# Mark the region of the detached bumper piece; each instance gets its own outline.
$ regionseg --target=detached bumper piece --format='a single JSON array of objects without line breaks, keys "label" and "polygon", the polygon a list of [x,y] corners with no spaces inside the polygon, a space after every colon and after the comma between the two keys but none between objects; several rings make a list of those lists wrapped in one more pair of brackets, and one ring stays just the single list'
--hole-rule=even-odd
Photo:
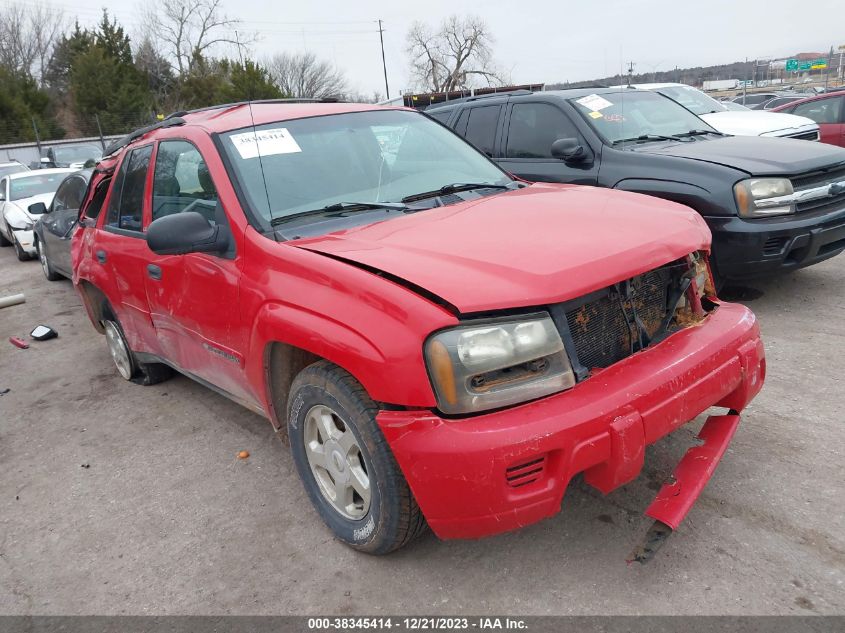
[{"label": "detached bumper piece", "polygon": [[726,451],[740,422],[740,415],[733,411],[729,415],[709,416],[698,435],[698,439],[703,443],[689,449],[679,463],[669,481],[663,485],[658,494],[644,514],[656,520],[645,537],[644,543],[635,548],[629,561],[644,563],[652,559],[671,533],[678,527],[694,504],[713,474],[719,462]]}]

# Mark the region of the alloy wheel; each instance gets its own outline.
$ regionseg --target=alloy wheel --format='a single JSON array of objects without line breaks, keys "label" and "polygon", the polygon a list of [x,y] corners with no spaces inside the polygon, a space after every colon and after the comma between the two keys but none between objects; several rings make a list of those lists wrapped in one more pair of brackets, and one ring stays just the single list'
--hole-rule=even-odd
[{"label": "alloy wheel", "polygon": [[305,416],[303,437],[307,459],[313,475],[323,496],[337,512],[348,519],[359,520],[365,517],[370,510],[371,488],[367,465],[357,439],[350,428],[335,411],[324,405],[316,405],[311,408]]},{"label": "alloy wheel", "polygon": [[124,379],[129,380],[133,377],[132,364],[129,350],[116,324],[112,321],[106,321],[104,327],[109,351],[119,373]]}]

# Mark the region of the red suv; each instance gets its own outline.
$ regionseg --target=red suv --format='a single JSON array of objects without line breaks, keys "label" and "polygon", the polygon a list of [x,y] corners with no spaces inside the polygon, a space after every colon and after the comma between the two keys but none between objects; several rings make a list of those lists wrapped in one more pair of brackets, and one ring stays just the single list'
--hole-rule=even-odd
[{"label": "red suv", "polygon": [[566,485],[577,472],[605,493],[637,477],[646,447],[715,404],[728,412],[708,419],[699,435],[705,442],[691,449],[648,511],[665,535],[683,519],[730,441],[742,410],[761,388],[766,365],[755,317],[746,307],[720,302],[713,294],[707,259],[711,236],[701,216],[680,205],[641,195],[588,187],[526,183],[513,178],[447,128],[415,110],[349,104],[258,102],[180,113],[124,139],[108,150],[92,176],[73,243],[74,282],[122,377],[145,385],[157,382],[176,369],[268,418],[276,429],[287,431],[295,464],[315,509],[340,540],[364,552],[385,553],[406,544],[428,525],[442,538],[477,537],[515,529],[559,512]]}]

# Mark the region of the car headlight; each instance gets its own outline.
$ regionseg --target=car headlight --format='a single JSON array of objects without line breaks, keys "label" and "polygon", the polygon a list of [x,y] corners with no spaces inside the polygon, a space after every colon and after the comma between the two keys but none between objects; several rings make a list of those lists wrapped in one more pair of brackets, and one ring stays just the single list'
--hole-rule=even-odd
[{"label": "car headlight", "polygon": [[431,336],[425,344],[425,358],[440,410],[448,414],[471,413],[519,403],[570,388],[575,384],[575,378],[558,331],[548,313],[481,322],[441,331]]},{"label": "car headlight", "polygon": [[794,192],[791,180],[784,178],[753,178],[738,182],[734,186],[734,193],[740,217],[757,218],[795,213]]}]

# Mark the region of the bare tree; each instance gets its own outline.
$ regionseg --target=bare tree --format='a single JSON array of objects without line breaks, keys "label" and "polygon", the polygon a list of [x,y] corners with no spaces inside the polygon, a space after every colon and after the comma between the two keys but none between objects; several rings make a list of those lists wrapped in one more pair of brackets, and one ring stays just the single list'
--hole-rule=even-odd
[{"label": "bare tree", "polygon": [[144,35],[151,40],[161,42],[163,50],[172,62],[180,77],[191,71],[197,57],[206,55],[212,47],[221,44],[248,45],[255,42],[255,35],[241,34],[237,38],[235,29],[240,25],[240,20],[230,17],[223,13],[221,6],[223,0],[163,0],[152,5],[144,4],[145,8],[147,31]]},{"label": "bare tree", "polygon": [[312,51],[302,53],[282,53],[274,55],[265,64],[273,81],[284,93],[293,97],[314,98],[321,98],[340,95],[346,92],[347,86],[346,79],[342,71],[333,67],[328,61],[320,60]]},{"label": "bare tree", "polygon": [[0,13],[0,64],[18,72],[25,74],[41,82],[54,47],[67,25],[64,12],[39,2],[27,5],[9,4]]},{"label": "bare tree", "polygon": [[483,20],[476,16],[459,17],[453,14],[436,29],[422,22],[414,22],[407,35],[406,51],[410,59],[412,77],[421,89],[438,92],[470,87],[480,79],[488,85],[501,85],[503,80],[493,61],[492,48],[494,40]]}]

